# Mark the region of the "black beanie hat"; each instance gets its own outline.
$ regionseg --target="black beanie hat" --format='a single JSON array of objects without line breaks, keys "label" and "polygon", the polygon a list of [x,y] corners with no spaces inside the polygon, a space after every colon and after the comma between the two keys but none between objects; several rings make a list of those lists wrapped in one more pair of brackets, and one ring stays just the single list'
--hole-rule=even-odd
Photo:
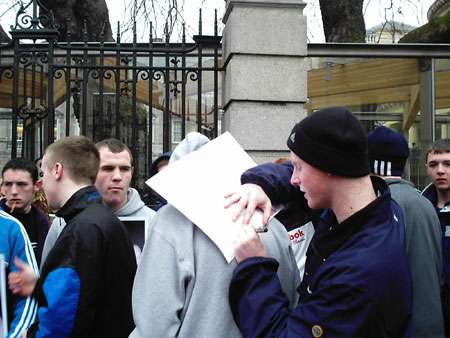
[{"label": "black beanie hat", "polygon": [[368,134],[369,157],[371,169],[374,174],[385,176],[402,176],[406,161],[409,155],[409,149],[407,141],[402,134],[383,126],[380,126]]},{"label": "black beanie hat", "polygon": [[320,110],[310,115],[295,125],[287,141],[288,148],[292,151],[304,161],[317,168],[328,173],[340,176],[349,177],[361,177],[369,174],[370,172],[368,161],[367,136],[363,127],[357,118],[349,111],[343,108],[336,107]]}]

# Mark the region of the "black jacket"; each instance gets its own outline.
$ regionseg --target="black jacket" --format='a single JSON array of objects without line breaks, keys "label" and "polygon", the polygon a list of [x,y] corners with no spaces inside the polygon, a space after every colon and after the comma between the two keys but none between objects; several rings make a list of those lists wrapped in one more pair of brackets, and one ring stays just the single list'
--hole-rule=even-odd
[{"label": "black jacket", "polygon": [[63,217],[67,224],[49,253],[43,265],[40,279],[34,292],[39,303],[38,320],[29,336],[38,336],[45,333],[50,337],[75,337],[79,338],[90,337],[94,338],[105,337],[128,337],[134,327],[131,305],[132,286],[136,270],[136,263],[133,248],[123,225],[101,201],[101,197],[94,186],[81,189],[75,193],[58,212],[56,216]]}]

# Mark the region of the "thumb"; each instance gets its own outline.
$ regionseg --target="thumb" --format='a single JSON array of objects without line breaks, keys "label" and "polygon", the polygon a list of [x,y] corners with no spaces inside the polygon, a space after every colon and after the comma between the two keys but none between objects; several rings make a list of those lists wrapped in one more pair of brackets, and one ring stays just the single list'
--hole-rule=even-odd
[{"label": "thumb", "polygon": [[263,210],[263,223],[264,225],[267,224],[271,215],[272,210],[271,205],[266,205]]},{"label": "thumb", "polygon": [[28,268],[28,264],[23,261],[17,257],[14,258],[14,263],[19,270],[22,271]]}]

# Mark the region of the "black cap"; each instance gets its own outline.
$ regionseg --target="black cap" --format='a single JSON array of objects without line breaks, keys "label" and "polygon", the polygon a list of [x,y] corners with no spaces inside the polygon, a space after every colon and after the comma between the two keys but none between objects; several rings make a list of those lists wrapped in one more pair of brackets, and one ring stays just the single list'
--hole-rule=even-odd
[{"label": "black cap", "polygon": [[406,161],[409,155],[409,149],[408,144],[404,136],[400,133],[381,125],[368,134],[368,140],[370,165],[373,173],[383,176],[401,176],[403,173]]},{"label": "black cap", "polygon": [[370,171],[368,157],[367,135],[362,125],[356,117],[348,110],[338,107],[333,107],[320,110],[313,113],[295,125],[287,141],[288,148],[304,161],[313,166],[325,172],[340,176],[349,177],[360,177],[368,175]]}]

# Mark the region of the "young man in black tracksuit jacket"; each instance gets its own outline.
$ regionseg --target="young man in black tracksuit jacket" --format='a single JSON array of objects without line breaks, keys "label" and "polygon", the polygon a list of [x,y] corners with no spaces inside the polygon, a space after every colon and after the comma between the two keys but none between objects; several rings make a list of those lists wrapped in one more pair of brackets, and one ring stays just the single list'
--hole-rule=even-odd
[{"label": "young man in black tracksuit jacket", "polygon": [[[28,333],[27,337],[112,337],[123,338],[128,337],[134,326],[131,307],[131,293],[136,267],[135,255],[125,228],[107,206],[103,205],[101,196],[93,185],[98,170],[99,154],[93,143],[84,137],[68,137],[53,144],[48,147],[43,158],[43,185],[50,207],[57,211],[56,215],[63,218],[67,223],[47,257],[42,268],[41,274],[34,288],[34,293],[39,305],[37,322]],[[22,271],[11,276],[10,285],[15,292],[25,293],[34,287],[29,283],[23,283],[27,274],[27,268],[23,267]]]}]

